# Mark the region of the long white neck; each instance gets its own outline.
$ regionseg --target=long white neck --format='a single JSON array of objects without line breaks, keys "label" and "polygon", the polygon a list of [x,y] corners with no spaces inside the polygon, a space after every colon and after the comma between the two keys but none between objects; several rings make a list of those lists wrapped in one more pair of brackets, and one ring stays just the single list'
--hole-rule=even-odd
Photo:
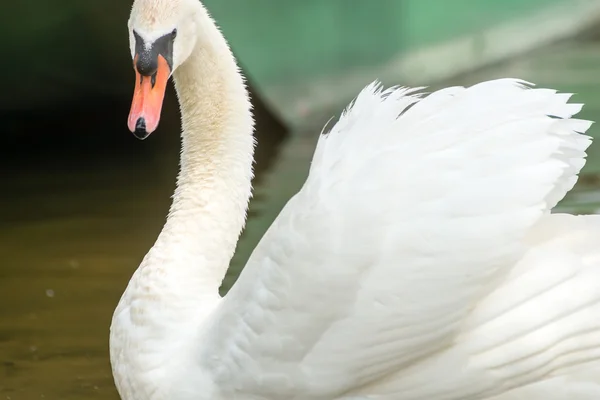
[{"label": "long white neck", "polygon": [[181,167],[169,216],[157,241],[145,260],[146,265],[160,264],[166,268],[164,272],[178,282],[180,296],[215,295],[224,277],[244,224],[251,191],[252,167],[254,147],[253,121],[248,93],[236,62],[224,38],[206,11],[202,10],[197,16],[203,20],[198,22],[198,40],[192,54],[173,74],[182,114],[182,142]]}]

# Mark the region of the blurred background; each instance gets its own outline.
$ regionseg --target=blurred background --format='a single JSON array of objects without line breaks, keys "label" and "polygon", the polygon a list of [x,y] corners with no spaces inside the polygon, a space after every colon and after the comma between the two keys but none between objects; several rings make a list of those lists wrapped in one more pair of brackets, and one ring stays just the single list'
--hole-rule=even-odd
[{"label": "blurred background", "polygon": [[[162,227],[174,187],[179,148],[179,116],[173,89],[169,89],[159,130],[143,143],[128,132],[126,122],[134,83],[126,25],[131,1],[21,0],[0,4],[0,138],[1,189],[0,236],[0,399],[117,399],[108,362],[108,329],[112,312],[130,277]],[[581,117],[597,121],[600,110],[600,0],[205,0],[206,5],[220,24],[250,82],[257,114],[257,175],[249,220],[223,289],[227,290],[258,240],[289,197],[300,187],[305,177],[318,133],[367,83],[379,78],[387,85],[423,85],[435,88],[454,84],[466,85],[496,77],[514,77],[575,94],[574,101],[587,103]],[[590,149],[589,161],[575,190],[560,205],[561,210],[580,213],[600,211],[600,143]],[[589,133],[598,135],[597,125]]]}]

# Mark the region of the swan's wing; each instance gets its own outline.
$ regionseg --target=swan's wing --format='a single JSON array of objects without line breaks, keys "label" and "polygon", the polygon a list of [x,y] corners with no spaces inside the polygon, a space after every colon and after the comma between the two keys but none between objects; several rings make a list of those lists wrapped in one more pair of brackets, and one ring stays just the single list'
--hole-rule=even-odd
[{"label": "swan's wing", "polygon": [[543,217],[528,234],[525,240],[529,248],[501,284],[479,301],[461,326],[461,332],[451,347],[431,357],[355,391],[355,393],[374,394],[377,400],[398,400],[481,399],[500,400],[569,400],[600,399],[600,223],[600,215],[575,216],[564,214],[551,214]]},{"label": "swan's wing", "polygon": [[575,132],[585,132],[591,123],[570,118],[582,105],[568,104],[569,95],[529,87],[516,80],[496,80],[468,88],[454,87],[436,92],[423,99],[404,88],[381,91],[376,84],[365,88],[329,133],[320,137],[307,181],[298,194],[291,199],[256,248],[239,279],[217,309],[202,336],[201,365],[213,374],[220,388],[272,398],[334,398],[350,389],[376,380],[450,344],[473,306],[523,254],[523,239],[529,230],[572,186],[581,167],[589,139]]}]

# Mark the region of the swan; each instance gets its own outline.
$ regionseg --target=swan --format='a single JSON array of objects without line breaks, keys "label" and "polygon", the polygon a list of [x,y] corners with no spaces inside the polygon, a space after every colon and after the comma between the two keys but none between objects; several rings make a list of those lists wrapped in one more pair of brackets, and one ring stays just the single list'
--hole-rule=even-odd
[{"label": "swan", "polygon": [[252,254],[236,284],[222,299],[218,291],[244,224],[251,186],[254,143],[252,110],[244,81],[227,42],[199,0],[134,0],[128,27],[136,80],[128,127],[143,140],[158,126],[166,83],[173,76],[182,115],[182,144],[180,172],[168,217],[157,239],[132,276],[114,312],[110,332],[110,359],[116,387],[123,400],[260,399],[360,400],[600,399],[600,217],[549,213],[575,183],[591,139],[585,134],[592,122],[573,118],[583,105],[568,103],[570,96],[514,79],[491,80],[469,87],[450,87],[423,96],[422,90],[397,87],[385,90],[376,82],[363,89],[334,126],[320,136],[305,184],[281,211]]}]

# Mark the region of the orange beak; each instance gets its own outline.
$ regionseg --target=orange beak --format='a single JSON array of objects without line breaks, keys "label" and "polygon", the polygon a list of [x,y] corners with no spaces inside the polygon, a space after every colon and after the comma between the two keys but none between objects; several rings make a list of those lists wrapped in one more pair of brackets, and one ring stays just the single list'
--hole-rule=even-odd
[{"label": "orange beak", "polygon": [[[138,139],[145,139],[157,128],[160,119],[161,111],[167,84],[170,74],[170,67],[167,61],[162,55],[158,55],[156,72],[149,76],[141,75],[137,68],[135,68],[136,80],[133,98],[128,120],[128,127]],[[137,54],[134,60],[134,66],[136,65],[138,57]]]}]

